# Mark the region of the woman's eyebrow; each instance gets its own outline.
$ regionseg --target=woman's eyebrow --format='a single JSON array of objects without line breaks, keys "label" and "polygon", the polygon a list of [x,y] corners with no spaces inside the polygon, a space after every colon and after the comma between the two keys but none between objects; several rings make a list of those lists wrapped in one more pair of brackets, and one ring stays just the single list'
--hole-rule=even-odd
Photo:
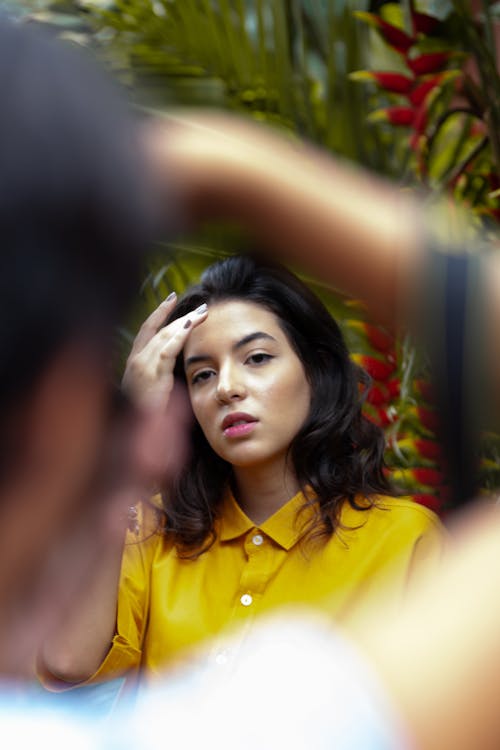
[{"label": "woman's eyebrow", "polygon": [[202,355],[198,355],[187,358],[184,363],[184,369],[187,370],[189,366],[203,362],[209,361],[212,358],[208,355],[200,354]]},{"label": "woman's eyebrow", "polygon": [[269,334],[264,332],[258,331],[257,332],[251,333],[247,335],[234,344],[232,348],[235,351],[244,346],[254,341],[259,339],[263,339],[270,340],[276,342],[275,338]]},{"label": "woman's eyebrow", "polygon": [[[269,340],[276,342],[276,339],[271,335],[261,331],[256,331],[245,336],[234,344],[231,348],[235,351],[256,340],[262,339]],[[212,359],[210,355],[206,354],[201,354],[193,356],[186,359],[184,363],[184,369],[187,370],[190,366],[204,362],[210,361]]]}]

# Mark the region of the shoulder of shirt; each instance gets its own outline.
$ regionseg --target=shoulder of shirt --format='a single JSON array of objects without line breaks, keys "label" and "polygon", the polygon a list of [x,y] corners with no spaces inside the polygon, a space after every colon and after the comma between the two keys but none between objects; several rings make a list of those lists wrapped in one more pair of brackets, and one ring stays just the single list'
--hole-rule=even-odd
[{"label": "shoulder of shirt", "polygon": [[161,495],[156,495],[146,501],[138,501],[129,511],[129,523],[126,538],[126,544],[136,544],[151,543],[155,545],[162,536],[161,530],[163,525],[164,512],[161,503]]},{"label": "shoulder of shirt", "polygon": [[442,529],[442,525],[437,515],[428,508],[414,501],[408,497],[397,497],[378,495],[373,498],[373,506],[363,509],[363,498],[359,500],[361,509],[355,509],[349,503],[345,503],[342,513],[342,522],[351,524],[353,519],[355,523],[364,523],[364,520],[376,519],[391,525],[398,522],[403,523],[411,523],[421,524],[423,528],[429,528]]}]

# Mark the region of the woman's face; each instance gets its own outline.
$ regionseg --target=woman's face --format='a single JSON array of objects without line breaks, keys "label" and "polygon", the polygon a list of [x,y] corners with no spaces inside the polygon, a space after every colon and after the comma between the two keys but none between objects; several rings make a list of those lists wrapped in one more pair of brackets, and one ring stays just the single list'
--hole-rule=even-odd
[{"label": "woman's face", "polygon": [[208,442],[218,455],[236,467],[279,466],[284,463],[289,446],[303,424],[309,412],[311,397],[310,387],[302,363],[292,348],[275,315],[264,307],[254,303],[237,300],[221,302],[210,307],[207,319],[191,333],[184,350],[185,371],[193,410]]}]

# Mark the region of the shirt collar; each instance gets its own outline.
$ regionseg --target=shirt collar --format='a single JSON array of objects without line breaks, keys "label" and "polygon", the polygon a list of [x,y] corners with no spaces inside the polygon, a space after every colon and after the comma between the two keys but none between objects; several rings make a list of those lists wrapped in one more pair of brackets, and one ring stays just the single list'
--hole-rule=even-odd
[{"label": "shirt collar", "polygon": [[221,541],[229,541],[237,538],[245,534],[252,529],[258,528],[281,547],[287,550],[291,549],[306,532],[309,523],[317,511],[315,505],[309,506],[299,513],[306,501],[302,492],[299,492],[263,523],[257,526],[244,512],[237,503],[231,491],[228,490],[225,497],[220,522],[220,530],[219,537]]}]

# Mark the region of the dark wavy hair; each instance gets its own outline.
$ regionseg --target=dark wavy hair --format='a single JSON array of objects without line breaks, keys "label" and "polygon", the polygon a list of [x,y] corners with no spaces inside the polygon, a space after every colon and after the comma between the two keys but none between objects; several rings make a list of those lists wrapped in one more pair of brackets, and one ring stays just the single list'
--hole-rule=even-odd
[{"label": "dark wavy hair", "polygon": [[[384,437],[382,431],[362,414],[362,403],[370,381],[368,374],[352,361],[338,325],[321,302],[304,283],[283,267],[247,256],[232,256],[210,266],[203,274],[200,282],[185,293],[171,315],[169,322],[187,313],[203,303],[210,305],[233,299],[256,303],[273,313],[303,365],[311,388],[311,402],[308,417],[289,447],[289,454],[299,485],[310,505],[318,508],[310,528],[321,534],[331,534],[338,526],[341,506],[346,500],[356,509],[367,509],[373,505],[377,494],[393,494],[383,471]],[[172,536],[181,553],[194,557],[209,548],[215,539],[214,523],[219,515],[225,488],[231,480],[232,466],[214,452],[208,443],[199,425],[194,423],[192,435],[193,444],[191,458],[180,474],[162,494],[166,515],[166,533]],[[182,354],[176,364],[176,376],[185,380]]]}]

